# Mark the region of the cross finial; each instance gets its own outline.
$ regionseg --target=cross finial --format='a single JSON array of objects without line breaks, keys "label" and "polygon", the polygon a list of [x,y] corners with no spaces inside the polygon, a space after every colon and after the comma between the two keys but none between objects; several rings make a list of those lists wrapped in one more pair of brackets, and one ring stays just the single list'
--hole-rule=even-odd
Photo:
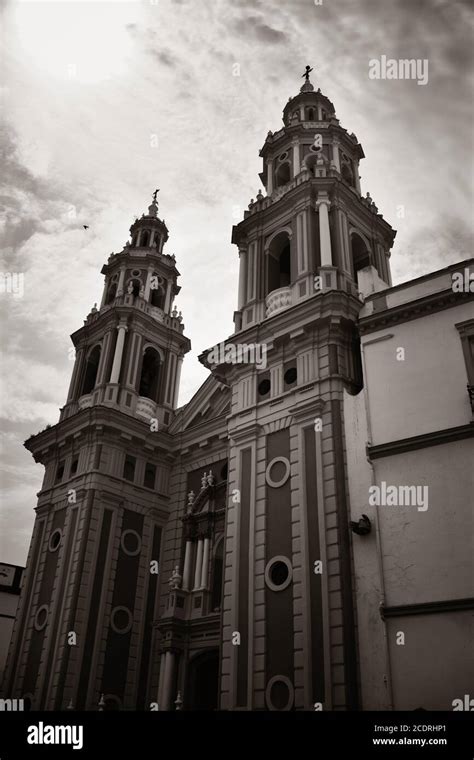
[{"label": "cross finial", "polygon": [[157,194],[159,191],[159,189],[155,189],[155,190],[152,197],[153,197],[153,201],[156,202],[157,200]]},{"label": "cross finial", "polygon": [[307,65],[306,65],[305,69],[305,73],[302,76],[303,79],[304,77],[306,81],[309,81],[309,76],[313,69],[311,66]]}]

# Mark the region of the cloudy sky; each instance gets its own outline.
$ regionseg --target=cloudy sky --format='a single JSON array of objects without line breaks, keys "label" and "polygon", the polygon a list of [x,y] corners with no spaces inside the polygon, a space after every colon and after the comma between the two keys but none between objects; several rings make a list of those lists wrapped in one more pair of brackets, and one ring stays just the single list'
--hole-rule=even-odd
[{"label": "cloudy sky", "polygon": [[[394,284],[471,256],[470,220],[472,200],[472,58],[470,52],[472,20],[467,2],[453,0],[324,0],[320,5],[311,0],[142,0],[129,2],[7,0],[3,3],[2,160],[2,257],[0,271],[24,274],[24,295],[0,294],[2,353],[1,375],[2,489],[0,561],[25,564],[42,470],[21,445],[29,435],[58,420],[58,408],[64,403],[73,364],[68,358],[69,334],[78,328],[103,289],[100,269],[110,252],[121,250],[133,218],[147,209],[153,188],[160,187],[160,213],[171,230],[167,250],[177,258],[182,290],[177,300],[193,347],[183,367],[180,403],[186,403],[207,375],[196,359],[201,350],[231,334],[237,291],[237,252],[230,243],[231,228],[260,186],[258,152],[269,129],[280,129],[282,109],[289,96],[297,93],[306,63],[316,67],[311,79],[332,101],[343,126],[356,133],[367,155],[361,166],[363,194],[369,191],[384,216],[398,231],[392,257]],[[369,59],[381,57],[429,59],[429,81],[425,87],[411,81],[368,80]],[[405,218],[397,218],[397,207],[404,205]]]}]

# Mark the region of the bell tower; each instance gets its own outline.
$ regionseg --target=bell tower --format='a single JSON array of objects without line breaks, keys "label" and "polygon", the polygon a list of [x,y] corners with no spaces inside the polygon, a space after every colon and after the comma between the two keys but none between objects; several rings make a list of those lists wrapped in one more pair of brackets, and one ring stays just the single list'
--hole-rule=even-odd
[{"label": "bell tower", "polygon": [[[308,68],[299,94],[289,99],[283,110],[283,127],[275,132],[269,131],[260,153],[263,163],[260,178],[266,190],[266,196],[259,190],[255,199],[251,200],[242,222],[234,228],[232,241],[238,246],[240,261],[238,308],[234,318],[237,332],[274,314],[314,295],[315,289],[336,290],[357,294],[361,288],[380,289],[391,284],[389,259],[395,233],[383,219],[368,193],[365,198],[361,196],[359,162],[365,156],[362,147],[353,133],[349,134],[340,124],[331,101],[311,84]],[[259,225],[263,218],[266,222],[264,232]],[[358,281],[363,270],[361,286]]]},{"label": "bell tower", "polygon": [[173,303],[179,289],[175,257],[163,251],[169,234],[165,223],[158,216],[157,190],[147,212],[130,227],[131,239],[119,253],[112,253],[102,271],[106,278],[100,308],[94,306],[81,327],[71,336],[75,349],[75,361],[68,396],[58,423],[29,438],[24,445],[45,468],[22,594],[4,682],[5,693],[29,699],[34,709],[98,709],[99,701],[105,709],[144,709],[152,697],[151,679],[159,582],[162,534],[170,509],[170,471],[173,463],[172,438],[167,431],[175,415],[181,363],[190,346],[182,320]]},{"label": "bell tower", "polygon": [[76,358],[66,405],[61,411],[61,419],[65,419],[83,409],[97,404],[109,406],[123,412],[146,420],[155,419],[160,428],[165,429],[169,426],[177,401],[182,360],[188,345],[183,335],[182,315],[173,306],[174,299],[181,289],[177,284],[178,273],[175,257],[164,253],[163,249],[169,235],[165,222],[158,218],[158,206],[155,192],[148,213],[135,220],[130,229],[131,242],[127,242],[121,252],[112,254],[102,269],[105,280],[100,310],[93,308],[82,327],[72,337],[76,350]]},{"label": "bell tower", "polygon": [[370,197],[360,195],[359,162],[365,155],[356,137],[341,126],[331,101],[311,84],[308,66],[300,92],[283,107],[283,127],[268,133],[260,154],[264,162],[260,178],[267,194],[259,190],[231,235],[241,257],[235,333],[222,345],[202,354],[201,361],[230,389],[228,503],[224,581],[221,680],[221,707],[225,709],[358,709],[359,681],[343,409],[344,394],[358,394],[363,387],[357,321],[364,294],[390,286],[389,256],[395,233],[382,217]]}]

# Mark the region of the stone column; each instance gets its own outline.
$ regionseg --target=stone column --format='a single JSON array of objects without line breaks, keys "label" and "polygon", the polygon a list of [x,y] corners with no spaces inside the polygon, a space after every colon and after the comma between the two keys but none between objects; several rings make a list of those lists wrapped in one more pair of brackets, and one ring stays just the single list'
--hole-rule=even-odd
[{"label": "stone column", "polygon": [[183,361],[183,356],[179,356],[177,360],[177,364],[174,384],[173,399],[172,407],[175,409],[177,408],[180,380],[181,372]]},{"label": "stone column", "polygon": [[203,589],[207,587],[208,570],[209,558],[210,540],[207,536],[204,540],[203,558],[202,563],[201,584],[200,584]]},{"label": "stone column", "polygon": [[154,268],[150,267],[148,269],[146,281],[145,285],[144,298],[144,299],[148,302],[150,298],[151,282],[152,275],[153,269]]},{"label": "stone column", "polygon": [[293,157],[293,178],[297,176],[300,172],[300,153],[299,142],[297,138],[292,139]]},{"label": "stone column", "polygon": [[105,382],[106,382],[105,373],[109,360],[110,347],[112,339],[113,334],[113,330],[108,330],[105,334],[102,344],[101,354],[98,369],[96,382],[96,386],[98,386]]},{"label": "stone column", "polygon": [[333,140],[332,144],[333,156],[333,162],[335,166],[339,174],[341,170],[340,164],[339,147],[339,143],[337,140]]},{"label": "stone column", "polygon": [[316,203],[319,213],[319,226],[320,242],[321,266],[332,266],[332,257],[330,233],[328,209],[330,205],[329,197],[318,199],[317,204]]},{"label": "stone column", "polygon": [[196,560],[194,582],[194,590],[198,590],[200,587],[202,571],[202,566],[203,544],[203,540],[201,537],[198,541],[197,548]]},{"label": "stone column", "polygon": [[118,283],[117,287],[117,291],[116,295],[119,296],[123,294],[124,281],[125,277],[125,267],[122,267],[120,270]]},{"label": "stone column", "polygon": [[361,190],[359,172],[359,166],[358,161],[354,161],[354,177],[356,189],[360,196]]},{"label": "stone column", "polygon": [[158,708],[162,709],[163,684],[164,680],[165,670],[166,654],[162,652],[160,660],[160,670],[158,690],[157,696]]},{"label": "stone column", "polygon": [[247,249],[242,247],[243,248],[239,248],[239,258],[240,262],[239,271],[238,303],[238,310],[240,311],[245,306],[246,298],[246,290],[247,268]]},{"label": "stone column", "polygon": [[267,195],[270,196],[273,192],[273,160],[271,159],[267,159]]},{"label": "stone column", "polygon": [[109,287],[108,281],[106,280],[104,284],[103,294],[100,306],[100,309],[102,309],[105,305],[107,294]]},{"label": "stone column", "polygon": [[186,542],[183,575],[182,588],[186,591],[190,590],[191,571],[192,549],[193,544],[191,540],[187,540]]},{"label": "stone column", "polygon": [[110,380],[110,384],[114,384],[118,383],[120,372],[122,360],[125,337],[125,334],[127,330],[127,326],[123,324],[120,324],[117,329],[118,329],[118,334],[113,363]]},{"label": "stone column", "polygon": [[165,654],[165,669],[163,681],[161,704],[163,710],[171,710],[171,704],[173,683],[175,664],[175,654],[168,650]]},{"label": "stone column", "polygon": [[80,385],[82,372],[84,353],[85,349],[82,347],[76,351],[75,361],[68,394],[67,401],[68,402],[75,400],[79,397]]},{"label": "stone column", "polygon": [[167,282],[167,286],[165,298],[164,308],[164,312],[168,315],[171,311],[171,300],[172,302],[171,292],[172,282],[168,278]]}]

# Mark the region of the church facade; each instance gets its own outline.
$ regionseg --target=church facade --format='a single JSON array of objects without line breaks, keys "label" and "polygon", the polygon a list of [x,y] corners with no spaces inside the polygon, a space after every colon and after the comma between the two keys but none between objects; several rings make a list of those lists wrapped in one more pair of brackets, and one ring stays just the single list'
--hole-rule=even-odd
[{"label": "church facade", "polygon": [[[164,252],[169,230],[159,216],[156,192],[147,213],[132,224],[130,242],[106,261],[103,299],[72,337],[76,355],[68,396],[57,424],[30,438],[25,445],[45,471],[3,688],[5,695],[27,699],[35,709],[161,709],[288,710],[405,709],[408,704],[402,680],[419,656],[409,641],[421,642],[429,629],[412,621],[443,614],[443,631],[456,637],[447,678],[432,704],[421,686],[413,707],[440,708],[470,683],[466,662],[474,605],[465,525],[469,512],[474,337],[470,261],[406,286],[391,287],[390,252],[396,235],[370,198],[360,193],[359,162],[365,155],[356,137],[341,126],[332,103],[307,80],[283,110],[283,128],[268,134],[261,151],[263,187],[231,234],[241,259],[234,335],[200,354],[210,375],[189,403],[177,409],[181,364],[191,346],[173,302],[180,289],[175,259]],[[439,412],[435,380],[421,421],[415,413],[425,393],[427,363],[420,360],[394,382],[393,372],[409,365],[410,355],[393,365],[395,354],[426,319],[423,350],[431,356],[430,328],[444,322],[456,372],[456,409]],[[443,519],[430,519],[447,494],[421,519],[420,503],[408,504],[401,531],[401,512],[386,514],[391,505],[371,503],[371,487],[384,480],[402,487],[425,485],[455,457],[459,466],[450,479],[448,550],[443,551]],[[453,573],[435,594],[432,577],[439,556],[422,543],[427,530],[444,559],[454,545]],[[410,569],[418,540],[427,554],[418,574]],[[468,270],[467,289],[453,290],[453,273]],[[399,616],[408,621],[405,650],[398,650]],[[400,566],[387,558],[400,551]],[[435,446],[438,459],[428,459]]]}]

